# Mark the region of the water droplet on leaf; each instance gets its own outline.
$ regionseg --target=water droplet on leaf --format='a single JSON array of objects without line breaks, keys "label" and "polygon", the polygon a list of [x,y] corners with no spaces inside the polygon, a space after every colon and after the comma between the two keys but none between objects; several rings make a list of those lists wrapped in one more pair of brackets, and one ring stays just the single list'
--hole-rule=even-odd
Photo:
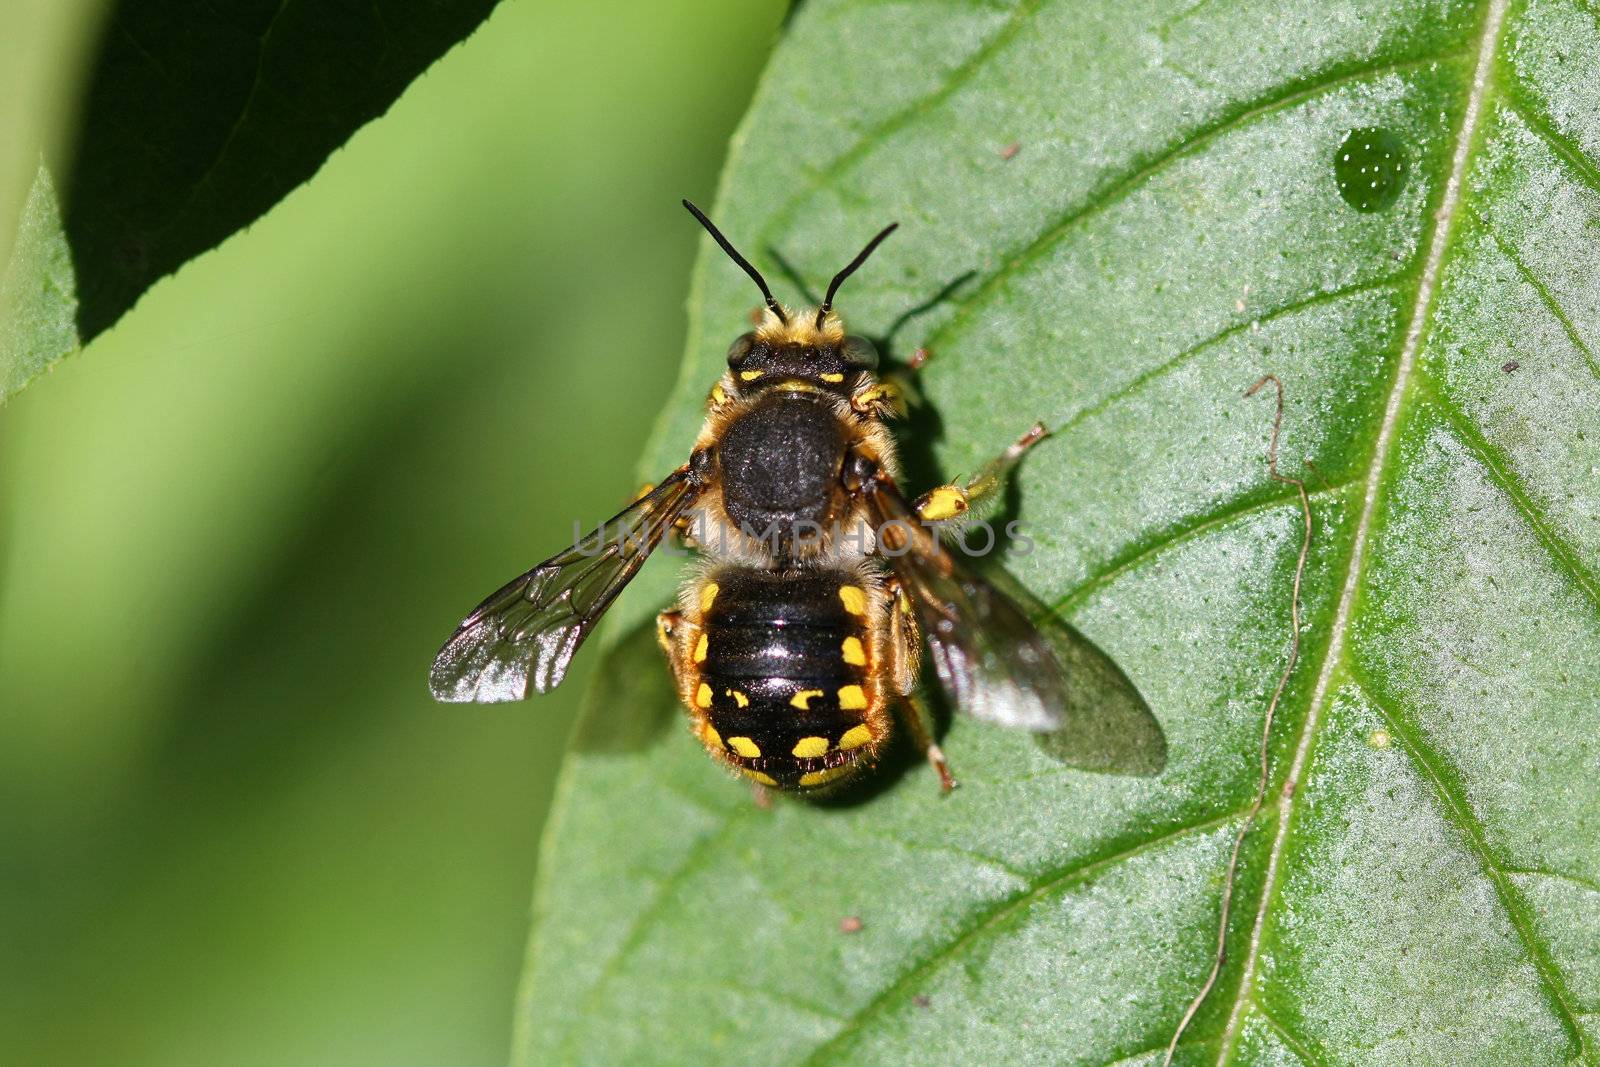
[{"label": "water droplet on leaf", "polygon": [[1338,191],[1345,202],[1358,211],[1369,213],[1382,210],[1394,203],[1405,184],[1408,169],[1403,142],[1395,133],[1382,127],[1358,127],[1345,134],[1334,154],[1333,167]]}]

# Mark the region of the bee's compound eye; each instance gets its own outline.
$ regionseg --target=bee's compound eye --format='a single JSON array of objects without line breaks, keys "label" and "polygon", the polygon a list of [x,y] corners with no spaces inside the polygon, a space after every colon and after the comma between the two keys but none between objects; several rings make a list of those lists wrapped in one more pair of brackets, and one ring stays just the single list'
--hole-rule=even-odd
[{"label": "bee's compound eye", "polygon": [[737,338],[731,345],[727,354],[727,363],[731,366],[736,366],[743,362],[753,349],[755,342],[755,333],[745,333]]},{"label": "bee's compound eye", "polygon": [[851,367],[869,370],[877,369],[879,361],[878,352],[874,344],[867,338],[857,335],[850,335],[845,338],[841,352],[843,359]]}]

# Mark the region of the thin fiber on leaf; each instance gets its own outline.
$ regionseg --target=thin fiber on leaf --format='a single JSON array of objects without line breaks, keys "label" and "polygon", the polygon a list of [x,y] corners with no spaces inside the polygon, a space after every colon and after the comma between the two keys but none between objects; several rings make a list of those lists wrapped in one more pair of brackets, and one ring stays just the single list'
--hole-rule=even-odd
[{"label": "thin fiber on leaf", "polygon": [[[839,312],[902,363],[923,348],[909,490],[973,471],[1037,418],[1054,431],[1021,465],[1011,509],[1026,533],[999,562],[1111,659],[1147,701],[1167,739],[1159,775],[1098,774],[1064,765],[1027,735],[954,717],[941,740],[963,787],[945,800],[914,757],[887,766],[877,789],[847,803],[756,806],[675,728],[640,747],[586,747],[570,756],[546,847],[516,1041],[521,1063],[1157,1063],[1216,957],[1220,902],[1236,834],[1253,808],[1265,714],[1291,648],[1291,604],[1304,528],[1299,493],[1270,477],[1267,425],[1238,394],[1268,373],[1286,389],[1281,470],[1304,478],[1316,531],[1303,567],[1299,659],[1274,713],[1266,801],[1240,850],[1224,967],[1175,1051],[1175,1063],[1596,1064],[1600,1001],[1600,703],[1600,286],[1599,18],[1585,0],[1210,2],[808,0],[791,22],[734,145],[715,217],[769,277],[822,282],[884,223],[902,226],[840,297]],[[706,389],[754,303],[748,281],[707,246],[693,280],[686,368],[646,462],[652,477],[683,462]],[[667,567],[621,609],[637,621],[671,585]],[[640,649],[601,668],[608,673],[666,670]],[[624,710],[591,706],[587,736]]]}]

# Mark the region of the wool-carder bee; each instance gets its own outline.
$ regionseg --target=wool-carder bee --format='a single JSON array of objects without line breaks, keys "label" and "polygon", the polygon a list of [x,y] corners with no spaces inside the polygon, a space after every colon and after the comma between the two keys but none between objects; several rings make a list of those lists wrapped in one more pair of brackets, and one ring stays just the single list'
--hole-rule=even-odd
[{"label": "wool-carder bee", "polygon": [[839,287],[896,227],[883,229],[831,282],[819,308],[800,315],[776,301],[763,277],[694,205],[683,201],[716,242],[757,283],[766,304],[761,324],[732,343],[725,372],[711,390],[705,422],[688,460],[581,543],[540,564],[483,600],[443,645],[429,678],[434,698],[452,702],[517,700],[559,685],[579,645],[661,539],[675,527],[693,541],[703,557],[675,607],[658,616],[659,636],[696,735],[713,757],[762,785],[805,792],[836,785],[873,764],[891,735],[896,708],[948,791],[954,781],[915,696],[922,642],[955,708],[982,719],[1037,731],[1058,729],[1067,697],[1062,666],[1021,607],[960,564],[939,538],[937,524],[960,517],[977,498],[995,492],[1022,453],[1045,433],[1037,424],[965,485],[943,484],[910,503],[898,488],[895,444],[885,422],[900,406],[899,390],[877,374],[879,356],[871,340],[847,333],[831,306]]}]

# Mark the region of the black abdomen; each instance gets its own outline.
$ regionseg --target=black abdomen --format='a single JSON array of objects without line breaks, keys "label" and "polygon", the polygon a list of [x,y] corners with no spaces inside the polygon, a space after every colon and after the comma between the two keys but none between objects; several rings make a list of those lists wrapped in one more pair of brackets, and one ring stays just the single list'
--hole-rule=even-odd
[{"label": "black abdomen", "polygon": [[868,615],[869,593],[849,571],[783,571],[725,567],[712,573],[703,589],[702,644],[693,652],[698,678],[695,703],[713,732],[706,741],[751,776],[787,788],[810,788],[838,779],[879,740],[868,721],[878,702],[869,664],[873,646]]}]

